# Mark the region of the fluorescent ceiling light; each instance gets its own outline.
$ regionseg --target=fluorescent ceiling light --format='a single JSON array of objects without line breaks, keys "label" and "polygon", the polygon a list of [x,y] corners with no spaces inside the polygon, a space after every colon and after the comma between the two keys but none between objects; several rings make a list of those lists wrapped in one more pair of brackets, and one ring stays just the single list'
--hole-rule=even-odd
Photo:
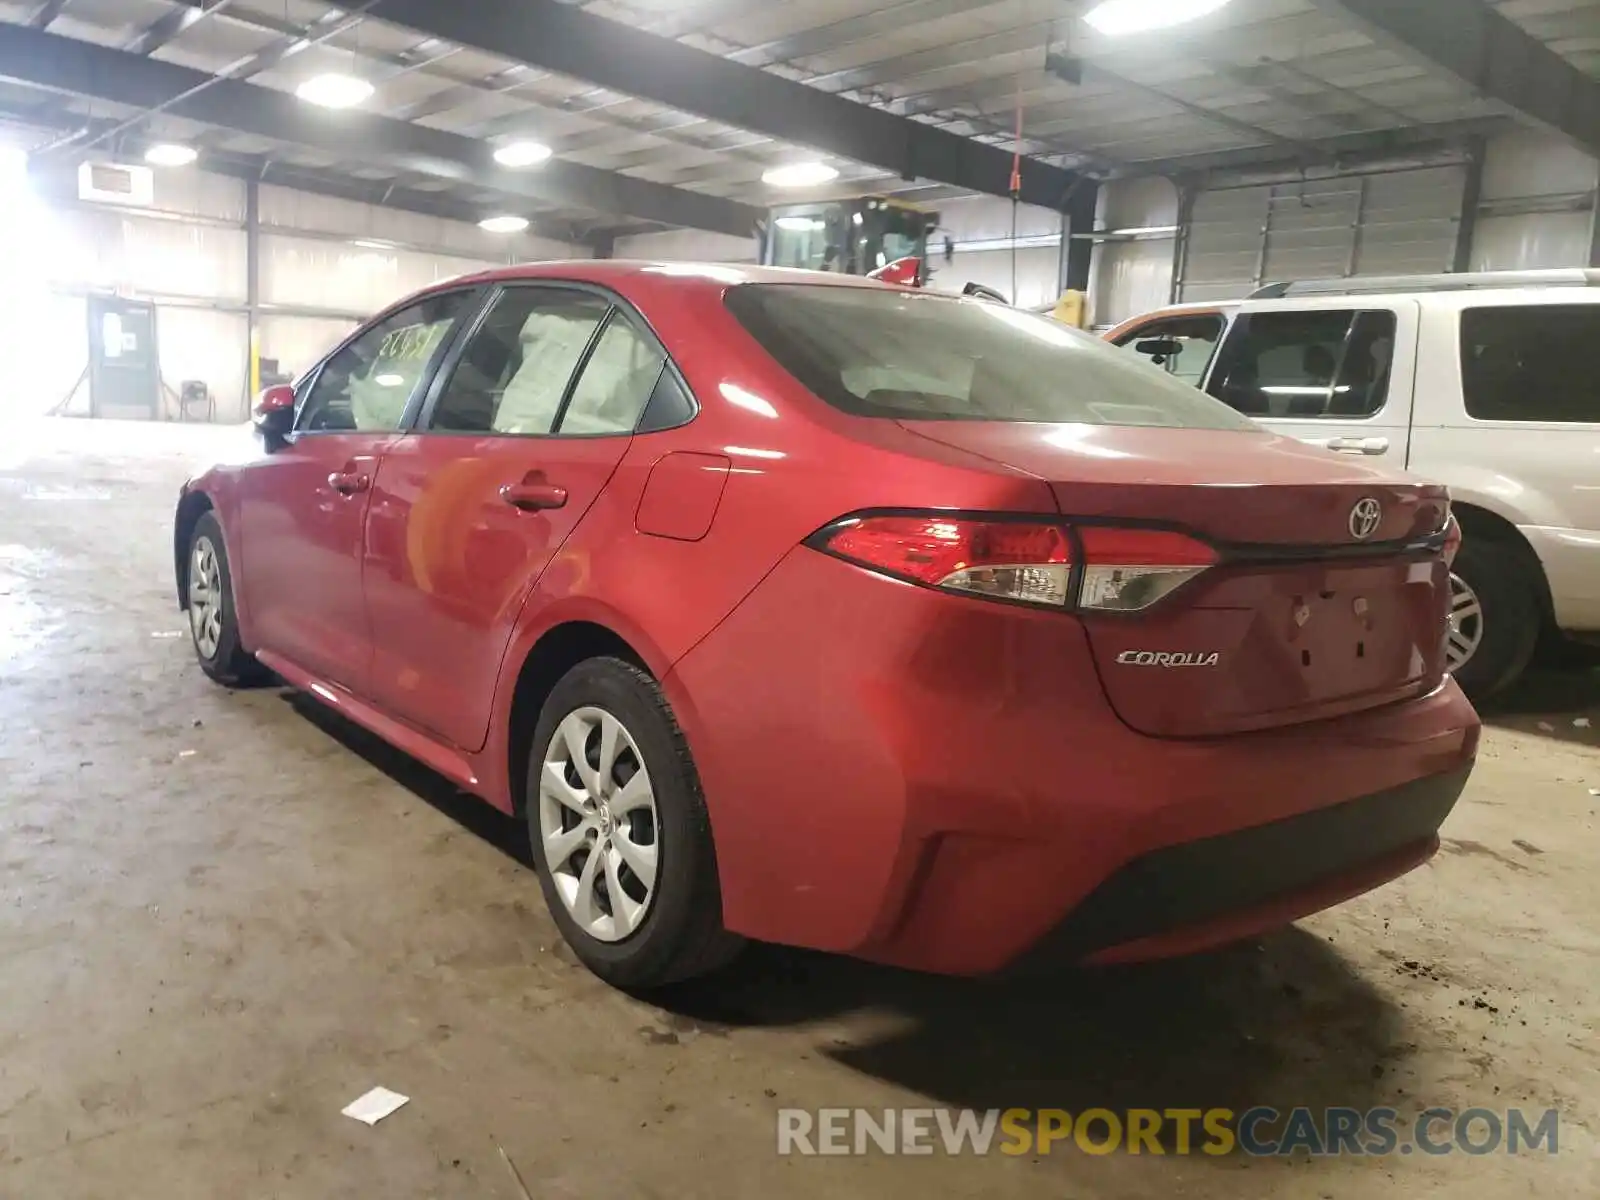
[{"label": "fluorescent ceiling light", "polygon": [[478,226],[488,232],[505,234],[522,232],[528,228],[529,222],[527,218],[513,215],[501,215],[482,219]]},{"label": "fluorescent ceiling light", "polygon": [[302,100],[328,108],[347,108],[361,103],[373,95],[374,86],[366,80],[355,76],[340,74],[325,74],[305,81],[298,86],[295,94]]},{"label": "fluorescent ceiling light", "polygon": [[395,243],[378,239],[363,239],[355,239],[351,245],[374,250],[392,250],[397,248]]},{"label": "fluorescent ceiling light", "polygon": [[788,188],[819,186],[838,178],[838,170],[822,162],[810,161],[792,163],[768,169],[762,176],[762,181],[770,186]]},{"label": "fluorescent ceiling light", "polygon": [[1085,21],[1101,33],[1111,35],[1135,33],[1182,24],[1221,9],[1230,0],[1104,0],[1085,15]]},{"label": "fluorescent ceiling light", "polygon": [[551,157],[552,151],[550,147],[541,143],[524,140],[510,143],[497,148],[494,153],[495,160],[502,165],[511,168],[525,168],[539,165]]},{"label": "fluorescent ceiling light", "polygon": [[152,165],[167,167],[180,167],[194,163],[198,157],[198,152],[192,147],[174,143],[159,143],[148,147],[144,157],[146,162]]},{"label": "fluorescent ceiling light", "polygon": [[777,218],[775,222],[778,228],[791,231],[807,232],[824,229],[824,224],[822,220],[810,217],[800,216],[783,216]]}]

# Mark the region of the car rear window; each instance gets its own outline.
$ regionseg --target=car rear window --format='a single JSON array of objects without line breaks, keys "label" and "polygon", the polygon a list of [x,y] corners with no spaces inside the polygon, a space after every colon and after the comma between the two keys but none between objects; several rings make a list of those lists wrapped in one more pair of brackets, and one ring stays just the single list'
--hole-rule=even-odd
[{"label": "car rear window", "polygon": [[1476,307],[1462,311],[1461,346],[1465,406],[1470,417],[1484,420],[1600,423],[1600,390],[1594,383],[1594,368],[1600,353],[1600,305],[1540,305],[1513,307]]},{"label": "car rear window", "polygon": [[728,291],[727,305],[736,318],[784,368],[828,404],[853,415],[888,418],[1071,423],[1241,430],[1258,428],[1223,404],[1105,342],[1046,317],[991,302],[885,288],[797,284],[745,284]]}]

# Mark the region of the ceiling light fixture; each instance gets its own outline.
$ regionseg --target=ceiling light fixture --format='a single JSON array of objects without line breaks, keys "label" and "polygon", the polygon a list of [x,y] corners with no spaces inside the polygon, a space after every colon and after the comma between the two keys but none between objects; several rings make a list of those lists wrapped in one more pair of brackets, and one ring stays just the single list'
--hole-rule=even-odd
[{"label": "ceiling light fixture", "polygon": [[1084,19],[1092,27],[1105,35],[1117,35],[1141,32],[1183,24],[1221,9],[1230,0],[1104,0],[1085,15]]},{"label": "ceiling light fixture", "polygon": [[552,156],[552,148],[536,141],[523,140],[514,142],[501,146],[494,151],[494,158],[501,165],[510,168],[527,168],[541,164]]},{"label": "ceiling light fixture", "polygon": [[479,223],[480,228],[491,233],[506,234],[522,232],[530,226],[527,218],[513,215],[500,215],[483,219]]},{"label": "ceiling light fixture", "polygon": [[338,109],[352,107],[370,98],[374,92],[374,85],[366,80],[355,76],[335,73],[317,76],[307,80],[297,87],[296,94],[302,100],[325,107]]},{"label": "ceiling light fixture", "polygon": [[149,147],[144,156],[146,162],[152,165],[166,167],[182,167],[194,163],[198,157],[198,152],[190,146],[173,143],[158,143]]},{"label": "ceiling light fixture", "polygon": [[830,165],[816,161],[806,161],[787,164],[770,168],[762,174],[762,182],[772,187],[795,188],[818,186],[838,178],[840,172]]},{"label": "ceiling light fixture", "polygon": [[825,223],[820,219],[804,216],[780,216],[774,221],[777,227],[786,231],[803,232],[818,231],[825,228]]}]

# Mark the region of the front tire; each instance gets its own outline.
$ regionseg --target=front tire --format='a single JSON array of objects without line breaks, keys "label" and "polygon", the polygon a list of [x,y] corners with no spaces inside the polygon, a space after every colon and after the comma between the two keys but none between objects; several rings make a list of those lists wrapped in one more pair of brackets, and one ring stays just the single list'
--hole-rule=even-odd
[{"label": "front tire", "polygon": [[526,813],[532,847],[547,904],[565,940],[588,969],[616,987],[650,989],[711,971],[734,956],[742,942],[724,930],[711,830],[692,758],[668,702],[654,679],[634,665],[615,658],[595,658],[578,664],[555,685],[541,712],[528,755]]},{"label": "front tire", "polygon": [[221,529],[213,511],[202,514],[189,540],[186,603],[192,642],[201,669],[215,681],[230,686],[245,686],[260,682],[267,676],[266,669],[241,647],[231,570]]},{"label": "front tire", "polygon": [[1485,700],[1509,686],[1523,673],[1534,655],[1541,628],[1541,610],[1536,569],[1518,547],[1490,538],[1468,535],[1462,544],[1453,567],[1450,628],[1448,646],[1450,669],[1459,684],[1474,701]]}]

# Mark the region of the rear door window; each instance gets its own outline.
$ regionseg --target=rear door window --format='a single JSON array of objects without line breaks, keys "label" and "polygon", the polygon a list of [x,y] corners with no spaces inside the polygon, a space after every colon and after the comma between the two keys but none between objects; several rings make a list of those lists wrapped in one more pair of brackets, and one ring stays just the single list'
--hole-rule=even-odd
[{"label": "rear door window", "polygon": [[882,287],[803,284],[747,284],[730,289],[725,303],[735,317],[780,365],[822,400],[851,415],[894,419],[1047,422],[1248,430],[1255,427],[1211,398],[1123,350],[1052,319],[988,301]]},{"label": "rear door window", "polygon": [[1600,305],[1535,305],[1518,307],[1486,307],[1466,309],[1461,316],[1461,348],[1464,397],[1468,415],[1479,420],[1600,423],[1600,389],[1595,380],[1600,358]]},{"label": "rear door window", "polygon": [[465,345],[453,373],[436,404],[429,427],[436,432],[542,435],[551,433],[575,371],[611,308],[610,301],[585,291],[538,287],[515,287],[503,291]]},{"label": "rear door window", "polygon": [[1263,418],[1316,418],[1345,419],[1372,416],[1383,409],[1388,393],[1398,325],[1394,312],[1386,310],[1297,310],[1241,314],[1237,319],[1207,390],[1240,413]]},{"label": "rear door window", "polygon": [[1217,313],[1166,318],[1148,323],[1119,339],[1115,344],[1143,357],[1177,379],[1196,387],[1200,386],[1224,328],[1224,318]]}]

